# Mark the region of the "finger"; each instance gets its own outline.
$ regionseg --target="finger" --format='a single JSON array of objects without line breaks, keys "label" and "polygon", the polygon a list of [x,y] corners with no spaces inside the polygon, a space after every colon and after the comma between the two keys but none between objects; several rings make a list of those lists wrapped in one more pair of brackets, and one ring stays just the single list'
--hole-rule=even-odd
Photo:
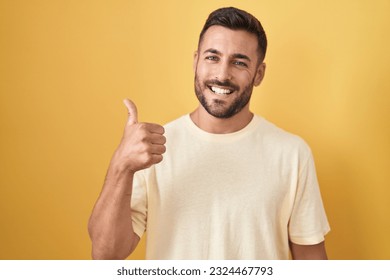
[{"label": "finger", "polygon": [[155,133],[150,135],[150,143],[158,145],[164,145],[166,143],[166,139],[165,136],[158,134]]},{"label": "finger", "polygon": [[127,108],[128,112],[128,124],[133,124],[138,123],[138,116],[137,109],[135,105],[130,99],[127,98],[123,100],[123,102]]},{"label": "finger", "polygon": [[164,134],[165,130],[164,127],[158,124],[150,123],[146,123],[147,130],[151,133],[153,133],[160,134],[160,135]]},{"label": "finger", "polygon": [[150,153],[154,155],[161,155],[165,153],[166,151],[166,147],[163,145],[152,145],[150,148]]},{"label": "finger", "polygon": [[152,160],[153,164],[156,164],[162,161],[163,160],[163,156],[160,154],[153,154],[152,156]]}]

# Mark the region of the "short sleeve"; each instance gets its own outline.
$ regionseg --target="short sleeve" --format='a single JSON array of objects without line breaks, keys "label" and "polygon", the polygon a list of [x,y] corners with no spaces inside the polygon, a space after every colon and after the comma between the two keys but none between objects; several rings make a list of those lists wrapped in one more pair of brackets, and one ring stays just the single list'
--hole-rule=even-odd
[{"label": "short sleeve", "polygon": [[133,187],[131,201],[132,218],[133,228],[134,232],[141,238],[143,234],[146,230],[147,212],[147,196],[145,179],[141,170],[135,173],[133,181]]},{"label": "short sleeve", "polygon": [[330,229],[323,204],[316,174],[314,161],[311,153],[309,149],[309,155],[306,161],[302,163],[302,167],[300,168],[295,199],[293,208],[289,224],[289,237],[291,242],[301,245],[313,245],[324,241],[325,236],[329,231]]}]

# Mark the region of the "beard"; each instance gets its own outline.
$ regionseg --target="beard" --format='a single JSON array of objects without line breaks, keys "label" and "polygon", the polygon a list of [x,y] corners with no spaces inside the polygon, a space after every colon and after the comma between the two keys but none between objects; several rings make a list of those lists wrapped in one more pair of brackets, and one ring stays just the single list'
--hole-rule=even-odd
[{"label": "beard", "polygon": [[[254,80],[243,89],[241,93],[240,92],[240,88],[228,81],[222,82],[215,80],[209,80],[202,83],[199,79],[197,73],[195,75],[195,92],[198,99],[200,103],[209,114],[217,118],[229,118],[235,115],[241,111],[248,103],[251,97],[253,89],[254,84]],[[207,84],[212,84],[234,88],[236,92],[240,93],[230,104],[224,100],[216,98],[209,101],[206,98],[203,92],[209,89]]]}]

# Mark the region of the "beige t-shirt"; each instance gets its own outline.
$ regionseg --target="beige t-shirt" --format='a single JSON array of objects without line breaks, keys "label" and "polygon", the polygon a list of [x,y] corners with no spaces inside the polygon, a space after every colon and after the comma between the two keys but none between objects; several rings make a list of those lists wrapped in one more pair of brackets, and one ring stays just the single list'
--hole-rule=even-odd
[{"label": "beige t-shirt", "polygon": [[307,245],[321,243],[329,228],[322,202],[311,152],[306,143],[300,138],[282,130],[263,118],[255,115],[250,123],[240,131],[228,134],[211,134],[200,129],[192,121],[189,115],[185,115],[165,126],[167,142],[167,151],[162,162],[148,169],[137,172],[134,181],[131,205],[134,231],[140,236],[147,230],[147,238],[146,259],[289,259],[289,240],[297,244]]}]

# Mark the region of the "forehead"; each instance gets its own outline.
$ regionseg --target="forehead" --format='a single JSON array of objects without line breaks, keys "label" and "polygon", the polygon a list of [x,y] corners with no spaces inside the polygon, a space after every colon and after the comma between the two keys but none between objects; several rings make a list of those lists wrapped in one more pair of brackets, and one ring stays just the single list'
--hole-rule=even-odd
[{"label": "forehead", "polygon": [[211,48],[216,49],[223,54],[230,54],[239,53],[244,54],[250,57],[254,57],[257,56],[257,52],[258,44],[256,36],[244,30],[234,30],[226,28],[222,26],[211,26],[205,33],[199,46],[199,52],[201,53],[206,50]]}]

